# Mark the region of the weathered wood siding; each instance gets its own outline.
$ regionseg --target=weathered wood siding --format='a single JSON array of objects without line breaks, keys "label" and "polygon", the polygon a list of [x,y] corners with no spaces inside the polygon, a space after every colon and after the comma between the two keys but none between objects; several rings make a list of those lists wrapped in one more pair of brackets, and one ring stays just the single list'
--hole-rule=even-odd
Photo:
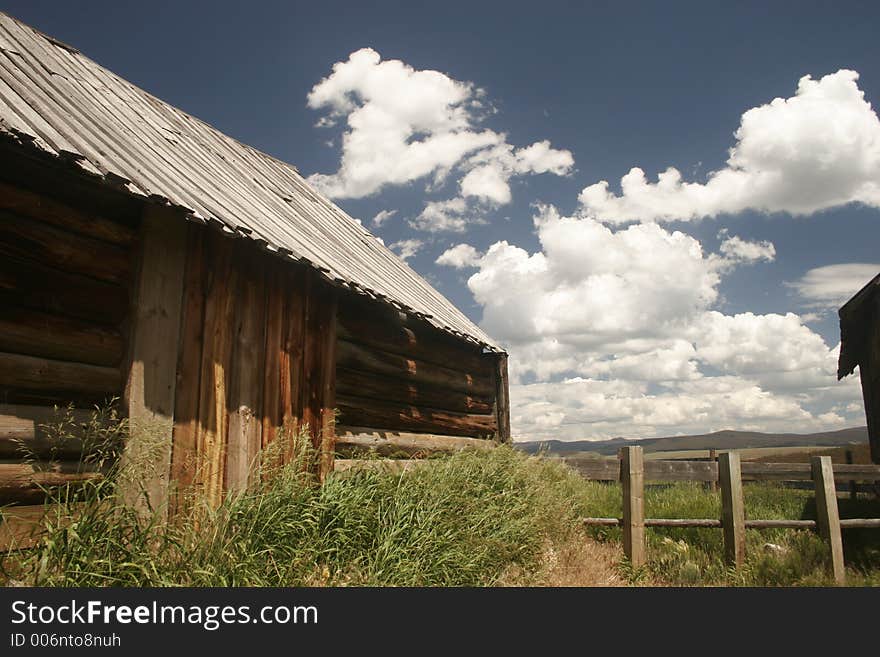
[{"label": "weathered wood siding", "polygon": [[875,293],[869,303],[869,307],[865,309],[865,339],[863,351],[859,364],[859,369],[869,437],[871,457],[874,463],[880,463],[880,294]]},{"label": "weathered wood siding", "polygon": [[251,244],[193,224],[189,229],[187,266],[184,278],[184,310],[178,359],[171,476],[178,487],[197,490],[216,505],[227,491],[241,490],[260,476],[260,451],[270,446],[284,428],[288,436],[306,426],[317,451],[332,452],[334,368],[332,360],[335,313],[335,291],[309,268],[267,256]]},{"label": "weathered wood siding", "polygon": [[483,354],[481,348],[440,332],[425,322],[399,312],[388,306],[346,294],[339,302],[336,383],[336,405],[339,411],[340,431],[356,433],[358,429],[377,429],[386,431],[496,439],[499,432],[496,379],[498,354]]},{"label": "weathered wood siding", "polygon": [[[112,397],[122,397],[130,310],[132,265],[137,247],[138,217],[128,212],[104,214],[105,207],[77,189],[51,186],[52,196],[30,190],[22,183],[23,169],[15,179],[6,161],[0,169],[0,378],[0,505],[41,504],[47,487],[77,482],[97,475],[81,464],[81,445],[74,438],[60,445],[43,425],[60,423],[67,414],[52,409],[72,402],[82,409],[102,404]],[[75,412],[72,418],[80,422],[88,413]]]},{"label": "weathered wood siding", "polygon": [[128,318],[132,253],[136,235],[135,226],[108,219],[11,185],[0,183],[0,402],[44,406],[72,401],[89,405],[121,393],[123,382],[121,370],[126,349],[124,324]]}]

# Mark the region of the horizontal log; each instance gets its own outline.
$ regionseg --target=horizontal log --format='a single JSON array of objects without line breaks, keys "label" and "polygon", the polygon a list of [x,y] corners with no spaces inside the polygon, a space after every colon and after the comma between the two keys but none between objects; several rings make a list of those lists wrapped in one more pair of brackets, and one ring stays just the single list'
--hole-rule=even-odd
[{"label": "horizontal log", "polygon": [[582,519],[583,524],[589,526],[622,526],[622,519],[616,518],[587,517]]},{"label": "horizontal log", "polygon": [[398,473],[405,472],[430,462],[425,460],[387,459],[334,459],[334,472],[340,473],[361,470],[382,471],[392,473]]},{"label": "horizontal log", "polygon": [[562,458],[561,460],[574,470],[582,477],[587,480],[606,481],[620,481],[620,464],[617,458],[585,458],[581,459],[577,458]]},{"label": "horizontal log", "polygon": [[[809,463],[775,463],[743,462],[741,467],[743,480],[808,481],[812,479],[811,467]],[[838,482],[851,481],[867,482],[880,481],[880,465],[848,464],[833,464],[834,479]]]},{"label": "horizontal log", "polygon": [[497,430],[495,415],[483,415],[456,413],[443,410],[392,404],[352,397],[337,395],[336,406],[340,410],[339,424],[367,427],[416,433],[435,433],[474,437],[483,436],[488,437],[494,435]]},{"label": "horizontal log", "polygon": [[0,510],[0,551],[16,550],[33,547],[39,542],[45,530],[45,524],[47,520],[56,525],[74,520],[81,511],[80,505],[74,504],[60,506],[55,504],[49,505],[38,504],[21,506],[8,506]]},{"label": "horizontal log", "polygon": [[491,376],[493,362],[490,356],[482,353],[480,347],[451,337],[423,321],[415,319],[392,309],[377,309],[375,304],[359,302],[340,303],[337,332],[340,338],[384,351],[440,365],[455,363],[457,367],[485,377]]},{"label": "horizontal log", "polygon": [[[645,480],[663,482],[685,481],[710,482],[718,480],[717,463],[710,461],[660,460],[647,460],[645,464]],[[795,463],[777,463],[741,462],[742,480],[761,481],[810,481],[812,477],[809,464]],[[619,462],[617,458],[574,458],[564,458],[566,463],[586,479],[610,481],[619,481]],[[834,479],[839,482],[856,481],[868,482],[880,480],[880,466],[870,465],[834,464]]]},{"label": "horizontal log", "polygon": [[0,304],[18,305],[60,315],[83,319],[104,325],[118,325],[129,313],[129,297],[127,288],[122,285],[100,281],[84,276],[62,271],[40,263],[24,259],[0,258]]},{"label": "horizontal log", "polygon": [[122,387],[122,377],[119,369],[86,364],[47,359],[3,352],[0,355],[0,387],[18,388],[32,390],[70,391],[86,393],[120,394]]},{"label": "horizontal log", "polygon": [[491,440],[429,434],[423,434],[387,431],[358,427],[337,426],[336,450],[343,455],[360,451],[374,450],[383,455],[404,453],[411,456],[465,450],[465,449],[486,450],[494,448],[497,444]]},{"label": "horizontal log", "polygon": [[105,218],[91,214],[87,215],[51,198],[4,183],[0,183],[0,209],[55,225],[57,227],[96,239],[124,246],[132,245],[135,238],[135,232],[133,228]]},{"label": "horizontal log", "polygon": [[880,528],[880,518],[874,518],[870,519],[841,519],[840,524],[841,528]]},{"label": "horizontal log", "polygon": [[482,376],[478,373],[462,371],[447,367],[378,350],[353,343],[346,340],[339,340],[337,347],[337,366],[358,371],[378,374],[407,381],[416,381],[439,387],[451,389],[482,397],[492,397],[494,393],[494,386],[492,378]]},{"label": "horizontal log", "polygon": [[338,367],[336,373],[336,390],[337,394],[394,402],[417,406],[424,406],[459,412],[487,414],[492,412],[493,406],[490,398],[473,396],[456,390],[441,388],[417,381],[406,381],[373,373],[369,373]]},{"label": "horizontal log", "polygon": [[810,520],[776,519],[764,519],[748,520],[745,521],[745,527],[748,529],[774,529],[778,528],[799,529],[815,529],[816,525],[816,520]]},{"label": "horizontal log", "polygon": [[76,235],[41,222],[28,220],[0,211],[0,257],[21,259],[25,258],[67,271],[117,283],[127,283],[131,274],[131,257],[129,250],[94,239]]},{"label": "horizontal log", "polygon": [[67,485],[80,485],[86,482],[98,480],[103,477],[103,473],[92,470],[85,470],[86,466],[79,462],[35,463],[8,463],[0,463],[0,505],[16,503],[21,504],[39,503],[44,500],[47,490]]},{"label": "horizontal log", "polygon": [[[0,408],[0,459],[8,459],[25,457],[34,458],[63,458],[76,459],[82,454],[82,440],[76,434],[78,428],[92,419],[92,412],[83,410],[72,410],[73,427],[68,425],[66,409],[57,409],[48,407],[2,404]],[[60,441],[47,427],[57,425],[63,422],[65,426],[65,432],[74,434]]]},{"label": "horizontal log", "polygon": [[645,480],[661,481],[666,482],[685,481],[708,482],[718,481],[718,466],[717,462],[701,461],[650,460],[645,462]]},{"label": "horizontal log", "polygon": [[65,360],[105,366],[119,366],[123,355],[123,340],[118,330],[79,320],[4,304],[0,309],[0,351],[61,360]]},{"label": "horizontal log", "polygon": [[[722,522],[718,519],[682,519],[648,518],[644,520],[645,527],[698,528],[722,528]],[[816,520],[762,519],[760,520],[745,520],[745,527],[751,529],[789,528],[798,529],[816,529]],[[622,520],[615,518],[583,518],[583,524],[590,526],[622,526]],[[876,520],[857,520],[848,525],[842,525],[845,521],[841,521],[842,526],[861,526],[880,527],[880,519]],[[871,524],[857,525],[862,522]]]}]

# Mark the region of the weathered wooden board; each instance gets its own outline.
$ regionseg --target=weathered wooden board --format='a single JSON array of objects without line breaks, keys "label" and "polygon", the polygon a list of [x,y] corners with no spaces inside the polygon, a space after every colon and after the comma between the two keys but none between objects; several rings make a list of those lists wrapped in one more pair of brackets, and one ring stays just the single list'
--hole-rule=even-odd
[{"label": "weathered wooden board", "polygon": [[374,349],[339,339],[337,361],[337,365],[350,369],[408,380],[421,381],[433,386],[448,388],[477,396],[488,397],[495,396],[495,387],[491,377],[482,377],[477,373],[467,372]]},{"label": "weathered wooden board", "polygon": [[336,459],[334,471],[338,473],[347,473],[356,472],[360,470],[378,471],[396,474],[406,472],[418,467],[423,467],[430,464],[430,460],[420,459],[413,460],[401,459]]},{"label": "weathered wooden board", "polygon": [[510,443],[512,439],[510,425],[509,392],[508,370],[507,363],[508,359],[507,354],[499,354],[494,356],[495,364],[494,374],[495,390],[495,411],[497,419],[498,437],[501,442]]},{"label": "weathered wooden board", "polygon": [[265,360],[263,371],[263,406],[261,440],[264,449],[275,440],[278,428],[282,426],[283,416],[280,392],[282,388],[281,355],[284,330],[284,308],[285,288],[283,271],[278,267],[271,267],[267,273],[267,294]]},{"label": "weathered wooden board", "polygon": [[478,346],[456,340],[426,323],[391,308],[348,295],[339,300],[339,336],[343,339],[387,352],[421,360],[426,362],[447,366],[452,362],[458,368],[491,378],[493,367],[492,356],[483,354]]},{"label": "weathered wooden board", "polygon": [[40,462],[5,461],[0,463],[0,506],[8,504],[31,504],[42,503],[46,495],[46,490],[67,485],[75,485],[102,477],[102,473],[83,465],[80,461]]},{"label": "weathered wooden board", "polygon": [[336,392],[344,396],[353,396],[422,407],[436,408],[464,413],[488,414],[494,412],[491,398],[472,395],[455,390],[444,388],[413,380],[408,381],[379,374],[365,372],[339,367],[336,374]]},{"label": "weathered wooden board", "polygon": [[318,413],[318,422],[315,428],[319,437],[319,475],[323,482],[334,467],[336,444],[336,411],[335,407],[337,382],[336,354],[337,340],[338,294],[335,289],[322,290],[316,285],[312,292],[312,298],[320,303],[318,322],[316,328],[318,341],[317,350],[317,373],[315,379],[315,387],[316,397],[314,403]]},{"label": "weathered wooden board", "polygon": [[0,351],[60,360],[65,360],[96,365],[118,367],[122,359],[124,346],[122,336],[117,329],[79,320],[19,307],[4,303],[0,308]]},{"label": "weathered wooden board", "polygon": [[[44,458],[50,455],[54,458],[67,459],[76,459],[81,455],[83,446],[81,439],[77,437],[77,425],[72,426],[67,423],[67,409],[57,409],[49,407],[0,404],[0,459],[26,458]],[[74,410],[71,415],[74,423],[88,423],[93,415],[89,410]],[[65,439],[60,439],[49,428],[64,422]]]},{"label": "weathered wooden board", "polygon": [[496,441],[455,436],[449,436],[421,433],[411,433],[344,426],[339,425],[336,432],[336,449],[339,454],[350,455],[369,450],[374,450],[382,455],[406,454],[412,456],[424,456],[440,452],[452,452],[467,449],[488,450],[497,446]]},{"label": "weathered wooden board", "polygon": [[[645,465],[645,481],[671,482],[676,481],[688,481],[707,482],[718,481],[718,463],[706,461],[663,460],[646,460]],[[810,464],[800,463],[773,463],[741,462],[742,480],[811,481]],[[587,479],[613,481],[619,480],[619,466],[617,458],[565,458],[565,462]],[[855,464],[835,464],[834,469],[835,480],[839,482],[847,482],[852,480],[865,482],[880,481],[880,466]]]},{"label": "weathered wooden board", "polygon": [[186,225],[174,209],[156,205],[145,205],[140,232],[137,279],[135,283],[136,308],[131,321],[131,355],[123,402],[130,422],[130,434],[123,456],[129,475],[123,486],[123,495],[131,503],[154,510],[164,509],[168,500],[176,385],[176,370],[181,321],[187,238]]},{"label": "weathered wooden board", "polygon": [[237,273],[231,263],[234,241],[209,232],[213,257],[208,268],[209,277],[205,307],[204,326],[204,336],[201,364],[199,414],[197,440],[197,466],[196,479],[207,502],[215,507],[222,500],[225,460],[228,432],[228,389],[233,341],[232,337],[235,310]]},{"label": "weathered wooden board", "polygon": [[87,214],[42,194],[38,194],[0,181],[0,209],[18,215],[27,217],[48,223],[62,229],[88,237],[122,246],[130,246],[135,241],[136,233],[130,226],[93,214]]},{"label": "weathered wooden board", "polygon": [[229,396],[229,418],[228,441],[225,475],[225,487],[228,492],[245,491],[253,473],[258,473],[258,456],[261,445],[262,413],[262,377],[261,366],[265,359],[266,298],[265,293],[264,268],[261,261],[247,253],[239,256],[234,264],[238,269],[239,290],[235,311],[234,339]]},{"label": "weathered wooden board", "polygon": [[127,289],[122,285],[99,281],[86,276],[65,272],[34,261],[0,257],[0,304],[16,305],[105,325],[117,326],[129,313],[129,298]]},{"label": "weathered wooden board", "polygon": [[97,240],[77,235],[40,222],[25,219],[0,211],[0,257],[22,259],[45,263],[55,268],[107,281],[124,284],[128,282],[131,272],[131,264],[129,250]]},{"label": "weathered wooden board", "polygon": [[95,394],[119,394],[122,389],[122,376],[118,368],[100,366],[56,360],[3,352],[0,356],[0,386],[31,390],[73,392]]},{"label": "weathered wooden board", "polygon": [[[188,227],[186,264],[183,295],[183,313],[179,348],[177,356],[175,406],[171,471],[171,478],[175,488],[185,490],[194,483],[197,463],[197,445],[205,298],[204,229],[191,223]],[[180,508],[180,499],[176,508]]]},{"label": "weathered wooden board", "polygon": [[352,426],[373,427],[381,429],[398,428],[402,431],[412,432],[437,433],[472,437],[479,436],[491,437],[497,433],[496,417],[492,414],[484,415],[457,413],[435,409],[386,403],[354,397],[337,395],[336,405],[340,412],[339,423]]}]

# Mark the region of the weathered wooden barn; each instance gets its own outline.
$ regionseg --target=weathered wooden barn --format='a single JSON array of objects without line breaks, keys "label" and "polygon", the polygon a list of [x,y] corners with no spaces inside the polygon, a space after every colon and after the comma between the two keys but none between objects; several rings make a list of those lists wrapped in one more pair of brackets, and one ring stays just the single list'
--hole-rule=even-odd
[{"label": "weathered wooden barn", "polygon": [[[412,452],[509,440],[506,355],[492,339],[357,222],[307,184],[296,168],[239,142],[111,73],[71,47],[0,13],[0,504],[37,502],[39,485],[66,481],[65,463],[23,462],[20,442],[41,449],[41,426],[54,405],[72,402],[83,409],[117,396],[134,427],[149,427],[155,475],[146,483],[156,503],[167,498],[168,482],[198,485],[213,502],[246,486],[261,453],[284,428],[306,427],[320,453],[322,474],[333,468],[333,455],[364,447]],[[135,431],[125,452],[131,458],[143,457],[146,449]]]},{"label": "weathered wooden barn", "polygon": [[880,273],[866,285],[839,309],[841,340],[838,368],[838,380],[852,373],[857,365],[859,367],[869,438],[871,456],[873,463],[880,463]]}]

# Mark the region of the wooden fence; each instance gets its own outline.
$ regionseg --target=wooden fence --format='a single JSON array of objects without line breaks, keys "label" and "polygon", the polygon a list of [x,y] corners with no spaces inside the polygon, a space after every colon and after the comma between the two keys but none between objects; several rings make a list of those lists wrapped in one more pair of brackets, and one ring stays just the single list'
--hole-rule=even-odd
[{"label": "wooden fence", "polygon": [[[745,529],[788,528],[817,529],[830,548],[832,573],[837,583],[844,583],[845,576],[841,528],[880,527],[880,519],[839,519],[836,482],[880,482],[880,466],[845,464],[833,466],[829,456],[814,456],[810,463],[774,463],[742,462],[737,452],[722,453],[717,461],[644,460],[642,448],[638,446],[622,447],[617,459],[594,459],[574,461],[569,464],[587,479],[621,482],[623,493],[623,518],[584,518],[585,525],[622,526],[623,532],[624,552],[634,567],[642,566],[646,560],[645,527],[696,527],[721,528],[724,533],[725,558],[728,564],[739,568],[745,560]],[[644,486],[646,481],[674,482],[679,481],[693,481],[720,484],[722,507],[721,519],[656,519],[644,517]],[[817,520],[798,520],[778,519],[746,520],[742,486],[743,480],[812,481],[816,494]]]}]

